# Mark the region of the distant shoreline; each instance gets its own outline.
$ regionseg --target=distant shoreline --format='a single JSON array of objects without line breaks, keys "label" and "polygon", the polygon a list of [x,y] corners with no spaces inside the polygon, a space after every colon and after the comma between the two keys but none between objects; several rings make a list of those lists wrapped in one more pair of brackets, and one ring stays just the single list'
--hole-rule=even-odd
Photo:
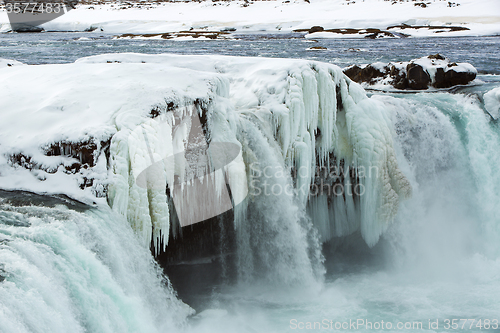
[{"label": "distant shoreline", "polygon": [[[60,31],[70,32],[97,31],[118,34],[177,34],[187,31],[237,34],[260,33],[274,33],[302,31],[308,39],[327,38],[382,38],[470,36],[493,36],[500,35],[500,3],[496,0],[455,0],[454,2],[443,0],[401,2],[381,0],[337,0],[253,1],[237,1],[165,2],[142,1],[119,2],[83,2],[67,13],[40,26],[40,30],[53,32]],[[0,9],[0,32],[9,32],[11,29],[5,9]],[[423,8],[421,3],[428,3]]]}]

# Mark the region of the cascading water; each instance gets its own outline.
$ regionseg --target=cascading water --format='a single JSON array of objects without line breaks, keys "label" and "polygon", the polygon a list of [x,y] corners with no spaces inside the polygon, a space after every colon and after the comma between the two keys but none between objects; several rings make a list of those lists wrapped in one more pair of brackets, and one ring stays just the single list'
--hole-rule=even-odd
[{"label": "cascading water", "polygon": [[[461,258],[476,252],[496,259],[499,249],[495,241],[499,235],[500,219],[498,212],[500,205],[500,184],[499,157],[500,133],[498,123],[490,118],[475,95],[439,93],[440,94],[418,94],[396,99],[380,97],[394,113],[394,122],[398,132],[398,141],[404,160],[408,163],[406,173],[412,176],[418,195],[410,202],[403,204],[403,210],[399,215],[397,225],[401,228],[410,228],[404,232],[406,238],[412,235],[423,235],[419,240],[404,239],[403,243],[407,246],[420,242],[419,247],[405,250],[418,258],[420,252],[432,262],[436,260],[448,261]],[[438,258],[433,255],[440,252]]]},{"label": "cascading water", "polygon": [[163,332],[181,327],[192,310],[177,299],[175,294],[146,249],[140,246],[132,230],[125,220],[105,207],[77,212],[66,207],[63,201],[52,207],[30,206],[31,197],[20,195],[26,202],[20,205],[12,205],[3,201],[0,208],[0,322],[0,332]]},{"label": "cascading water", "polygon": [[463,320],[457,331],[477,332],[498,330],[500,262],[498,255],[498,242],[500,219],[497,212],[500,202],[498,162],[500,157],[498,151],[500,134],[499,125],[486,113],[478,97],[464,93],[426,93],[388,96],[375,94],[371,98],[383,104],[387,116],[393,120],[396,157],[402,172],[407,175],[413,189],[412,198],[402,203],[394,223],[382,237],[381,242],[372,249],[361,247],[361,237],[337,237],[325,244],[338,243],[333,253],[328,252],[330,247],[324,247],[328,271],[322,291],[304,294],[297,290],[289,296],[276,292],[268,295],[245,289],[223,291],[212,296],[211,309],[233,309],[229,312],[209,310],[196,327],[210,332],[235,330],[249,332],[253,331],[288,332],[310,327],[312,331],[327,331],[336,327],[331,325],[362,321],[354,330],[358,332],[374,332],[373,324],[380,326],[382,321],[392,326],[379,331],[401,332],[414,327],[425,332],[443,331],[450,327],[453,319],[469,318],[467,326],[462,330]]},{"label": "cascading water", "polygon": [[[102,180],[108,180],[109,209],[101,198],[97,206],[80,213],[60,206],[40,207],[3,203],[0,230],[0,331],[70,331],[109,332],[126,331],[285,332],[293,328],[291,323],[329,320],[420,321],[424,330],[435,331],[427,326],[429,320],[452,318],[494,319],[498,312],[500,264],[498,253],[500,191],[499,154],[500,132],[496,121],[495,92],[488,96],[486,109],[473,95],[443,93],[367,96],[360,86],[346,78],[337,67],[322,63],[296,60],[124,54],[91,57],[71,66],[80,70],[76,75],[63,66],[12,69],[16,75],[31,75],[34,86],[41,86],[50,74],[56,93],[69,82],[96,80],[86,74],[99,69],[104,87],[81,93],[76,89],[48,98],[34,96],[26,103],[16,94],[0,99],[12,120],[19,116],[7,106],[15,104],[22,112],[39,111],[39,118],[63,119],[63,134],[32,126],[23,133],[4,132],[0,176],[12,178],[7,187],[40,190],[55,184],[73,194],[81,192],[74,184],[94,176],[84,194],[95,193]],[[212,289],[201,313],[187,320],[192,311],[180,302],[156,268],[146,248],[152,243],[156,251],[168,249],[169,232],[177,232],[172,202],[164,188],[184,170],[166,170],[160,188],[141,188],[136,179],[149,164],[181,150],[191,131],[188,121],[176,132],[171,102],[179,109],[187,109],[203,119],[208,142],[229,142],[241,148],[241,153],[224,169],[225,177],[214,177],[215,188],[231,191],[234,204],[232,232],[235,236],[239,284]],[[57,142],[78,142],[82,139],[108,143],[111,149],[86,156],[91,163],[72,174],[73,156],[85,145],[75,145],[69,156],[56,156],[41,149]],[[327,185],[342,185],[346,190],[362,184],[367,191],[357,195],[315,196],[309,189],[324,180],[315,173],[318,167],[350,169]],[[98,100],[117,79],[127,89],[102,103],[88,104],[87,92]],[[82,129],[77,116],[83,107],[97,118]],[[25,83],[1,81],[7,92],[18,91]],[[365,254],[375,256],[382,265],[366,265]],[[353,244],[364,251],[349,253]],[[348,259],[340,265],[336,260],[343,255]],[[363,177],[362,170],[377,173]],[[224,241],[226,233],[214,236]],[[139,87],[140,94],[128,96]],[[68,112],[66,119],[56,112]],[[51,142],[38,142],[47,136]],[[356,331],[373,331],[363,327]]]}]

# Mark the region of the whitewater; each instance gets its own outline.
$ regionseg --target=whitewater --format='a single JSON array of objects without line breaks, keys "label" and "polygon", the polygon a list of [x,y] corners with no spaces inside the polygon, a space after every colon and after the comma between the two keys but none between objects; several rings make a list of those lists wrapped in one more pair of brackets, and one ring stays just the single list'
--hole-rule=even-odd
[{"label": "whitewater", "polygon": [[[404,94],[368,93],[341,73],[339,66],[317,61],[281,58],[127,54],[102,54],[59,65],[28,65],[8,59],[0,62],[1,109],[0,160],[1,193],[0,256],[0,332],[271,332],[345,330],[343,323],[362,323],[354,329],[359,332],[411,330],[430,332],[447,332],[454,321],[461,324],[456,331],[498,331],[500,286],[500,216],[500,170],[498,114],[500,81],[497,75],[479,75],[475,84],[450,91]],[[231,194],[233,206],[228,233],[234,232],[236,251],[223,266],[236,275],[235,281],[218,283],[201,292],[178,289],[151,256],[150,245],[157,252],[168,251],[179,224],[173,204],[162,188],[175,186],[174,176],[187,177],[182,165],[169,165],[165,157],[181,153],[191,131],[193,115],[199,115],[209,143],[231,143],[240,148],[237,156],[210,178],[220,198],[223,187]],[[362,186],[366,191],[360,195],[308,194],[320,182],[329,181],[315,172],[318,166],[332,170],[349,165],[353,171],[341,174],[329,185],[340,184],[344,190]],[[141,172],[158,161],[166,161],[161,170],[160,187],[142,187],[136,180]],[[265,187],[254,187],[265,183],[271,189],[296,189],[264,195]],[[78,144],[90,148],[90,156]],[[469,319],[463,329],[461,319]]]}]

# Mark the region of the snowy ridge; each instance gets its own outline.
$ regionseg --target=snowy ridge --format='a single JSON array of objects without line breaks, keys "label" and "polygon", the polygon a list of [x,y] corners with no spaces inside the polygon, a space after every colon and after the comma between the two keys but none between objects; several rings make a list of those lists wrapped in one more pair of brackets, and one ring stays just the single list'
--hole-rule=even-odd
[{"label": "snowy ridge", "polygon": [[[471,29],[456,31],[444,28],[440,29],[418,28],[420,29],[395,28],[389,30],[398,34],[405,34],[416,37],[437,36],[465,36],[492,35],[500,33],[499,27],[500,17],[500,3],[495,0],[463,0],[426,2],[426,8],[416,5],[414,1],[400,2],[377,0],[354,1],[336,0],[315,0],[308,2],[298,0],[289,2],[275,1],[257,1],[250,4],[242,1],[218,2],[184,2],[146,3],[128,7],[120,4],[82,5],[55,20],[42,25],[46,31],[84,31],[88,29],[101,29],[106,32],[115,33],[163,33],[198,29],[219,30],[233,27],[238,33],[263,31],[272,32],[290,32],[296,29],[309,29],[314,26],[321,26],[327,29],[343,29],[347,28],[362,29],[372,28],[384,30],[403,24],[414,26],[456,26]],[[9,27],[7,16],[3,10],[0,14],[0,31],[8,31]],[[330,33],[331,37],[362,37],[366,35],[352,34],[346,35]]]},{"label": "snowy ridge", "polygon": [[[169,133],[175,113],[197,111],[206,124],[211,142],[233,142],[243,149],[235,161],[224,168],[235,204],[236,228],[248,230],[247,205],[258,207],[267,220],[266,226],[282,234],[281,250],[295,251],[294,260],[300,260],[296,275],[313,274],[314,268],[302,269],[308,264],[307,226],[300,217],[307,204],[312,215],[329,214],[331,219],[312,219],[322,234],[323,241],[359,230],[369,246],[374,245],[395,216],[400,199],[411,195],[410,184],[399,169],[393,146],[391,121],[383,103],[366,97],[364,90],[345,76],[337,66],[311,61],[284,59],[240,58],[233,57],[121,54],[111,54],[80,59],[75,64],[61,65],[23,66],[3,69],[0,81],[2,115],[0,140],[2,159],[0,169],[3,187],[45,192],[66,193],[85,200],[96,200],[96,188],[106,189],[110,206],[128,219],[147,247],[153,235],[156,247],[167,246],[169,227],[169,209],[164,189],[142,188],[136,182],[137,174],[150,165],[149,153],[137,134],[145,132],[155,161],[182,150],[188,130]],[[101,151],[90,168],[74,173],[65,171],[62,165],[78,162],[70,156],[47,156],[42,148],[57,142],[81,142],[89,139],[99,142],[109,142],[109,155]],[[338,195],[322,201],[308,190],[318,179],[316,169],[321,166],[329,169],[350,167],[355,175],[345,174],[337,178],[347,190],[361,184],[367,191],[360,195]],[[291,184],[295,189],[294,195],[265,195],[262,185],[267,181],[283,188]],[[29,156],[34,165],[50,164],[55,169],[31,168],[13,162],[9,157],[19,153]],[[27,97],[23,95],[23,78],[29,78],[34,88]],[[259,169],[266,166],[285,171],[280,175],[273,173],[268,177]],[[165,168],[161,170],[166,185],[177,171]],[[80,190],[80,179],[85,176],[93,178],[92,186]],[[222,176],[212,179],[217,187],[224,183]],[[249,235],[241,232],[241,245],[249,241]],[[261,260],[264,254],[255,254],[254,260]],[[290,238],[302,244],[290,244]],[[244,201],[247,187],[250,194]],[[190,126],[189,117],[185,125]]]},{"label": "snowy ridge", "polygon": [[0,58],[0,68],[6,67],[10,67],[15,66],[24,65],[23,63],[15,60],[9,59]]}]

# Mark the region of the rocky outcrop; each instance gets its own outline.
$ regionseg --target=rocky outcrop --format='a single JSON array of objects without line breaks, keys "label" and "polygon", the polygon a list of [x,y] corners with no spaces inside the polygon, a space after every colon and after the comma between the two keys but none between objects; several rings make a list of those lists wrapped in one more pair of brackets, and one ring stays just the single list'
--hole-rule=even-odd
[{"label": "rocky outcrop", "polygon": [[362,66],[354,65],[344,69],[344,72],[348,77],[357,82],[365,82],[371,84],[373,84],[386,75],[385,71],[382,71],[378,68],[369,64],[370,65]]},{"label": "rocky outcrop", "polygon": [[346,75],[353,80],[359,83],[363,83],[367,86],[391,86],[397,89],[422,90],[430,88],[449,88],[458,85],[464,85],[469,83],[475,79],[477,74],[476,70],[471,64],[465,63],[453,63],[440,54],[436,54],[406,62],[384,63],[376,63],[365,65],[353,65],[348,67],[343,70]]},{"label": "rocky outcrop", "polygon": [[133,34],[129,33],[125,34],[115,37],[117,39],[165,39],[186,38],[191,38],[196,39],[201,37],[201,39],[230,39],[230,33],[224,30],[218,31],[199,31],[191,30],[189,31],[184,31],[169,33],[140,34]]},{"label": "rocky outcrop", "polygon": [[[94,179],[96,174],[93,169],[97,166],[97,162],[101,155],[108,161],[109,155],[110,138],[104,141],[101,141],[94,138],[90,138],[81,142],[72,142],[64,141],[55,143],[42,147],[45,156],[49,157],[53,157],[54,163],[48,162],[50,160],[40,161],[28,154],[20,153],[15,153],[7,157],[11,165],[33,171],[38,175],[39,180],[43,181],[47,178],[43,174],[53,174],[59,171],[59,170],[66,174],[72,174],[77,176],[80,189],[84,189],[90,187],[93,194],[97,197],[104,197],[107,190],[105,186]],[[55,157],[63,157],[63,159]]]},{"label": "rocky outcrop", "polygon": [[385,38],[402,38],[410,36],[400,32],[391,32],[374,28],[361,29],[347,28],[324,29],[322,26],[314,26],[309,29],[295,29],[294,32],[304,32],[308,34],[304,37],[311,39],[318,38],[324,38],[315,33],[329,33],[333,35],[339,34],[342,35],[360,35],[366,38],[372,39]]}]

